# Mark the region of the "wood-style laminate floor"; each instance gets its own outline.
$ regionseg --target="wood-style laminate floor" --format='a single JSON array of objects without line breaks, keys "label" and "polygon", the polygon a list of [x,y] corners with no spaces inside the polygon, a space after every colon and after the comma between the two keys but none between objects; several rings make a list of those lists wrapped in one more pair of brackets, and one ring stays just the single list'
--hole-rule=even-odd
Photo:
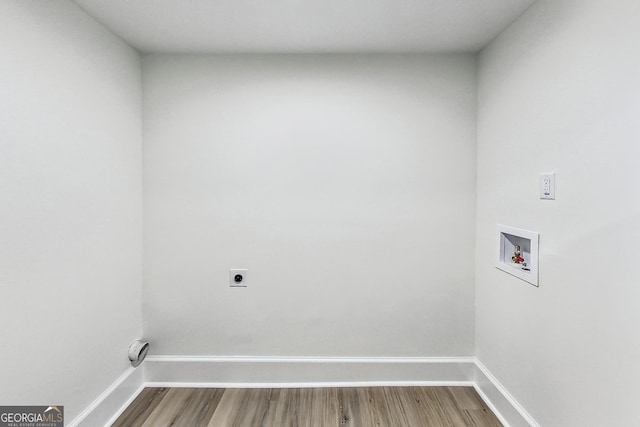
[{"label": "wood-style laminate floor", "polygon": [[244,389],[170,388],[146,388],[114,423],[113,427],[165,427],[225,427],[248,426],[283,427],[292,426],[343,427],[360,426],[417,427],[421,426],[438,427],[503,427],[500,422],[481,399],[472,387],[368,387],[364,388]]}]

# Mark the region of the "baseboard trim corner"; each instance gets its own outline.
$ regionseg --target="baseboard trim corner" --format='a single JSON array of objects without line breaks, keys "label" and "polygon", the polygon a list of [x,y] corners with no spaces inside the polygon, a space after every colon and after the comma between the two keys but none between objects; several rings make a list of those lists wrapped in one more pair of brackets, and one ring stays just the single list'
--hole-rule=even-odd
[{"label": "baseboard trim corner", "polygon": [[474,387],[481,397],[504,425],[506,427],[541,427],[534,419],[497,379],[479,359],[475,358],[476,374],[474,381]]},{"label": "baseboard trim corner", "polygon": [[72,427],[110,425],[124,410],[144,388],[144,377],[142,369],[130,367],[112,384],[73,420],[66,425]]}]

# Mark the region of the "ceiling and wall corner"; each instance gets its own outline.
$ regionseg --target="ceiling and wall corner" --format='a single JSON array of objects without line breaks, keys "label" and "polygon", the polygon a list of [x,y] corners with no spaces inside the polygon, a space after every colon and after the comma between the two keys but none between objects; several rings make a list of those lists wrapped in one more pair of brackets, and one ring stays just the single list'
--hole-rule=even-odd
[{"label": "ceiling and wall corner", "polygon": [[187,2],[170,0],[73,0],[81,7],[112,31],[143,53],[374,53],[407,52],[431,53],[476,52],[486,45],[530,6],[536,0],[412,0],[408,1],[386,0],[276,0],[272,1],[252,0],[191,0]]}]

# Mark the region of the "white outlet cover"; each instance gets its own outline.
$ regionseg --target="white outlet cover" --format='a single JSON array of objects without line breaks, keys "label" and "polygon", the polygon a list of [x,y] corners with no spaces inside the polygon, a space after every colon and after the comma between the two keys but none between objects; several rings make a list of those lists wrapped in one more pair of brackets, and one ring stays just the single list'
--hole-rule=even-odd
[{"label": "white outlet cover", "polygon": [[540,199],[555,200],[555,172],[551,173],[541,173],[539,176],[539,193]]},{"label": "white outlet cover", "polygon": [[[248,277],[248,269],[230,269],[229,272],[229,286],[232,287],[247,287]],[[239,274],[239,275],[242,275],[243,279],[239,284],[235,280],[235,276]]]}]

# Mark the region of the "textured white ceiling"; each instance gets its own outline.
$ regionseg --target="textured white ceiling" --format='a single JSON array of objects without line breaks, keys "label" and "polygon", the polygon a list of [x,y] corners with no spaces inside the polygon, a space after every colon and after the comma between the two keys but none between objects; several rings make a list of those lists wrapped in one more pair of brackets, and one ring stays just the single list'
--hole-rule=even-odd
[{"label": "textured white ceiling", "polygon": [[269,53],[300,52],[399,52],[418,51],[422,52],[477,51],[483,47],[536,0],[73,0],[81,7],[111,30],[142,52],[260,52]]}]

